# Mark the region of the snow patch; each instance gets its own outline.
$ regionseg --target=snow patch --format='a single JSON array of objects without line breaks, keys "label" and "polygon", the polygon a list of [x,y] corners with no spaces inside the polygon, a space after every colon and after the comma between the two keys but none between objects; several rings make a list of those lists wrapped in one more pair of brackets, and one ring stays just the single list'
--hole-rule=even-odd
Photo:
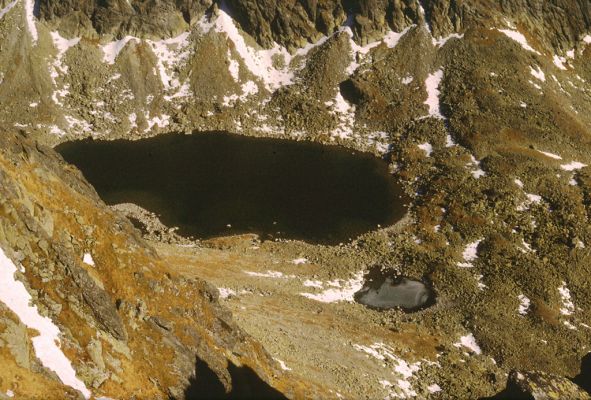
[{"label": "snow patch", "polygon": [[442,119],[444,118],[440,111],[439,98],[440,93],[439,88],[440,83],[443,77],[443,70],[439,69],[433,73],[428,75],[425,81],[425,85],[427,93],[427,98],[424,103],[429,107],[429,115],[433,117]]},{"label": "snow patch", "polygon": [[381,131],[376,131],[367,135],[367,142],[368,146],[374,146],[379,153],[385,154],[389,152],[391,148],[390,144],[388,143],[389,135],[387,132]]},{"label": "snow patch", "polygon": [[71,39],[67,39],[63,37],[56,31],[52,31],[50,34],[52,38],[54,45],[58,52],[57,57],[60,61],[63,56],[71,47],[75,46],[79,43],[81,39],[79,37]]},{"label": "snow patch", "polygon": [[45,367],[55,372],[61,381],[66,385],[80,391],[87,400],[92,395],[83,382],[76,377],[76,372],[68,359],[59,347],[59,339],[60,331],[50,318],[41,316],[36,305],[30,305],[32,300],[23,283],[17,280],[14,275],[18,268],[5,254],[0,248],[0,299],[11,311],[15,313],[26,326],[39,332],[38,336],[32,338],[33,347],[37,357]]},{"label": "snow patch", "polygon": [[[57,52],[55,60],[50,65],[50,76],[52,80],[53,84],[57,86],[56,78],[61,74],[67,74],[68,70],[68,66],[63,64],[62,61],[63,57],[68,50],[72,47],[76,46],[79,42],[81,38],[66,39],[61,36],[57,31],[49,32],[55,48],[56,48]],[[53,100],[56,104],[61,105],[61,103],[54,92]]]},{"label": "snow patch", "polygon": [[180,87],[177,92],[171,95],[167,95],[163,96],[166,101],[170,101],[176,98],[182,98],[191,97],[192,95],[192,91],[191,91],[189,79],[187,79]]},{"label": "snow patch", "polygon": [[[353,295],[363,287],[363,271],[359,271],[352,279],[345,281],[339,280],[328,282],[327,285],[336,286],[336,288],[329,288],[318,294],[308,293],[299,293],[304,297],[321,302],[328,303],[343,301],[353,302],[354,300]],[[324,288],[324,284],[322,284],[322,288]]]},{"label": "snow patch", "polygon": [[1,19],[17,4],[18,0],[15,0],[10,3],[4,8],[0,10],[0,19]]},{"label": "snow patch", "polygon": [[475,168],[471,171],[472,176],[476,179],[478,179],[481,177],[486,175],[486,172],[480,168],[480,161],[476,160],[476,159],[472,154],[470,157],[470,162],[465,166],[469,167],[471,166]]},{"label": "snow patch", "polygon": [[[311,50],[325,43],[330,38],[326,36],[314,43],[310,43],[303,47],[296,50],[295,54],[290,54],[287,49],[275,43],[272,49],[257,49],[250,47],[232,19],[222,5],[217,18],[211,21],[204,17],[197,24],[204,34],[213,31],[224,34],[234,45],[234,49],[242,59],[245,66],[249,72],[261,80],[268,91],[272,92],[280,87],[293,84],[295,79],[294,71],[289,67],[294,58],[306,56]],[[347,73],[352,74],[360,65],[357,60],[360,59],[372,49],[383,42],[390,48],[395,47],[399,40],[408,31],[410,27],[398,33],[392,31],[387,33],[382,39],[364,46],[359,46],[352,40],[353,34],[349,26],[345,26],[338,31],[345,32],[350,36],[353,60],[347,69]],[[229,66],[231,75],[236,78],[236,65],[231,62]],[[282,60],[282,67],[278,67],[276,61]]]},{"label": "snow patch", "polygon": [[305,264],[309,261],[308,260],[307,258],[299,257],[301,258],[297,258],[293,260],[292,259],[292,263],[296,265]]},{"label": "snow patch", "polygon": [[227,59],[228,57],[229,63],[228,68],[231,75],[235,82],[239,82],[239,71],[240,67],[238,61],[234,60],[232,57],[230,50],[228,50]]},{"label": "snow patch", "polygon": [[393,31],[389,31],[382,39],[388,48],[395,48],[401,38],[407,33],[410,28],[408,27],[401,32],[399,33]]},{"label": "snow patch", "polygon": [[263,273],[251,271],[244,271],[244,273],[250,276],[260,277],[271,278],[279,278],[283,279],[288,278],[293,278],[296,276],[292,275],[284,275],[282,272],[269,270],[267,272]]},{"label": "snow patch", "polygon": [[527,197],[529,202],[534,204],[538,204],[541,203],[542,199],[543,198],[539,195],[535,194],[527,193],[526,196]]},{"label": "snow patch", "polygon": [[457,144],[453,139],[451,135],[449,134],[447,134],[446,137],[446,141],[445,146],[449,148],[450,147],[456,146]]},{"label": "snow patch", "polygon": [[457,265],[462,268],[471,268],[475,266],[471,263],[478,258],[477,251],[478,245],[481,243],[482,239],[480,239],[475,241],[468,244],[463,251],[462,256],[465,262],[459,262]]},{"label": "snow patch", "polygon": [[275,358],[275,359],[279,364],[282,370],[289,371],[292,369],[288,367],[285,362],[279,359]]},{"label": "snow patch", "polygon": [[222,288],[218,288],[219,294],[219,298],[224,299],[225,299],[231,296],[236,296],[236,292],[233,290],[229,288],[225,288],[221,287]]},{"label": "snow patch", "polygon": [[588,165],[577,161],[576,161],[569,162],[571,163],[561,165],[560,168],[566,171],[572,171],[580,169],[585,167]]},{"label": "snow patch", "polygon": [[427,389],[430,393],[436,393],[441,391],[442,390],[440,386],[437,384],[432,384],[428,386]]},{"label": "snow patch", "polygon": [[[248,70],[263,82],[268,91],[273,91],[282,86],[293,84],[294,74],[287,67],[291,61],[292,57],[287,50],[276,43],[272,49],[266,49],[256,50],[247,45],[244,38],[238,29],[233,19],[229,16],[225,10],[221,9],[216,20],[208,24],[204,22],[199,23],[202,29],[207,34],[212,28],[216,32],[225,34],[229,40],[233,42],[235,50],[239,54]],[[276,68],[274,61],[276,57],[278,58],[283,57],[285,68]],[[305,48],[308,49],[303,51],[309,51],[310,47]]]},{"label": "snow patch", "polygon": [[536,83],[530,80],[528,82],[535,88],[541,91],[542,89],[542,87]]},{"label": "snow patch", "polygon": [[478,289],[482,291],[487,288],[488,288],[488,286],[482,282],[483,275],[481,274],[480,274],[476,276],[477,284]]},{"label": "snow patch", "polygon": [[539,150],[536,150],[540,153],[544,155],[553,159],[560,160],[562,159],[562,157],[556,154]]},{"label": "snow patch", "polygon": [[[383,41],[377,41],[371,42],[363,46],[359,46],[353,39],[353,33],[350,27],[346,27],[341,29],[341,31],[346,33],[349,37],[351,52],[350,56],[352,60],[346,70],[347,75],[352,75],[361,65],[365,56],[374,48],[380,45]],[[397,43],[396,39],[393,41]]]},{"label": "snow patch", "polygon": [[402,84],[407,85],[411,83],[414,79],[411,75],[404,77],[401,81]]},{"label": "snow patch", "polygon": [[62,135],[63,137],[66,133],[66,132],[62,130],[62,129],[55,125],[51,125],[50,127],[49,125],[49,131],[50,133],[61,137]]},{"label": "snow patch", "polygon": [[569,329],[573,330],[577,330],[576,326],[575,326],[571,323],[568,321],[563,321],[563,324]]},{"label": "snow patch", "polygon": [[[564,64],[565,63],[568,61],[565,59],[567,58],[556,55],[554,55],[553,58],[553,62],[555,65],[557,67],[562,70],[566,70],[567,69]],[[573,52],[573,56],[574,58],[574,54]]]},{"label": "snow patch", "polygon": [[460,337],[460,341],[459,342],[454,344],[454,346],[460,348],[460,347],[464,347],[470,350],[474,353],[478,355],[482,354],[482,350],[481,349],[477,343],[475,338],[471,332],[470,334]]},{"label": "snow patch", "polygon": [[461,39],[465,36],[463,34],[454,33],[450,35],[449,36],[438,39],[432,38],[432,42],[435,47],[442,47],[451,39]]},{"label": "snow patch", "polygon": [[118,55],[121,51],[126,45],[130,41],[138,41],[140,40],[132,36],[127,36],[122,39],[115,41],[107,43],[101,46],[103,53],[103,61],[110,65],[114,64],[116,59]]},{"label": "snow patch", "polygon": [[562,306],[559,312],[563,315],[572,315],[575,309],[574,304],[572,300],[570,291],[566,285],[566,282],[563,281],[561,286],[557,289],[560,295],[562,300]]},{"label": "snow patch", "polygon": [[353,129],[355,121],[355,106],[349,104],[343,97],[339,90],[334,100],[331,102],[332,108],[332,113],[337,116],[339,123],[337,127],[331,132],[331,137],[338,137],[342,139],[347,139],[351,137],[353,133]]},{"label": "snow patch", "polygon": [[540,55],[540,53],[530,46],[527,41],[524,35],[520,32],[516,30],[504,29],[499,29],[500,32],[506,35],[506,36],[520,44],[524,49],[535,53],[539,55]]},{"label": "snow patch", "polygon": [[174,79],[173,74],[168,71],[171,70],[183,63],[189,56],[189,53],[186,49],[189,44],[188,38],[190,33],[189,32],[185,32],[175,37],[157,41],[147,40],[146,41],[151,47],[157,58],[157,67],[159,76],[165,89],[175,88],[181,85],[178,79]]},{"label": "snow patch", "polygon": [[303,285],[307,287],[313,287],[321,289],[325,288],[324,287],[324,285],[322,281],[314,280],[307,280],[303,282]]},{"label": "snow patch", "polygon": [[34,14],[35,0],[25,0],[24,2],[25,12],[25,16],[28,28],[33,44],[36,45],[38,40],[38,33]]},{"label": "snow patch", "polygon": [[430,157],[432,153],[433,149],[432,145],[430,143],[426,142],[425,143],[419,144],[418,147],[425,152],[427,157]]},{"label": "snow patch", "polygon": [[389,365],[393,365],[392,376],[396,381],[395,385],[388,380],[382,379],[378,382],[385,388],[394,388],[386,399],[416,397],[418,393],[412,387],[410,380],[415,373],[419,371],[421,362],[410,363],[396,355],[393,349],[383,343],[378,342],[368,346],[353,343],[353,347],[357,350],[384,363],[384,366]]},{"label": "snow patch", "polygon": [[518,297],[519,302],[520,300],[520,304],[518,307],[518,313],[521,315],[526,315],[529,309],[531,302],[529,298],[522,294],[521,293]]},{"label": "snow patch", "polygon": [[128,115],[128,119],[130,123],[130,129],[137,128],[137,117],[136,113],[132,113]]},{"label": "snow patch", "polygon": [[231,106],[238,101],[243,102],[250,96],[258,93],[259,89],[257,85],[254,81],[248,81],[241,86],[242,91],[241,95],[234,94],[230,96],[224,96],[223,105],[227,107]]},{"label": "snow patch", "polygon": [[159,116],[154,116],[153,118],[149,118],[149,114],[146,110],[145,114],[145,118],[147,122],[148,126],[145,131],[149,131],[150,130],[155,126],[159,128],[164,128],[170,124],[170,116],[165,114],[163,114]]},{"label": "snow patch", "polygon": [[535,77],[537,79],[543,82],[546,80],[544,72],[538,67],[537,66],[535,70],[534,68],[530,66],[530,71],[531,75]]},{"label": "snow patch", "polygon": [[94,267],[95,265],[95,263],[91,254],[89,253],[85,253],[83,257],[83,263]]},{"label": "snow patch", "polygon": [[524,186],[523,182],[520,179],[516,178],[515,177],[514,182],[519,188],[523,188]]},{"label": "snow patch", "polygon": [[534,253],[537,251],[533,249],[530,244],[526,242],[526,241],[522,239],[522,249],[519,249],[524,253]]}]

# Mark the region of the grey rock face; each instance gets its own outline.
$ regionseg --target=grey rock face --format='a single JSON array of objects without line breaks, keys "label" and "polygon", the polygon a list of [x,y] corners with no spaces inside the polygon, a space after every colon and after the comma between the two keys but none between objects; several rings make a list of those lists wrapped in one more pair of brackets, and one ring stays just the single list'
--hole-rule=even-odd
[{"label": "grey rock face", "polygon": [[355,40],[363,44],[376,39],[389,29],[400,31],[413,24],[420,25],[426,23],[434,37],[444,37],[455,32],[462,32],[469,27],[502,26],[505,18],[524,27],[538,38],[544,46],[567,51],[591,26],[591,4],[585,0],[510,0],[471,2],[460,0],[329,0],[325,1],[309,0],[286,1],[274,0],[201,0],[197,1],[181,0],[136,1],[116,0],[97,1],[69,0],[64,1],[39,0],[39,15],[42,19],[59,22],[61,28],[75,35],[105,35],[118,38],[128,35],[151,38],[171,37],[182,32],[214,6],[224,7],[238,22],[243,30],[250,34],[264,47],[271,47],[276,42],[293,49],[315,41],[321,36],[331,34],[344,25],[351,26]]},{"label": "grey rock face", "polygon": [[199,16],[212,4],[211,0],[190,1],[186,0],[172,1],[139,1],[129,2],[125,0],[88,1],[78,0],[57,1],[49,0],[40,0],[39,5],[39,12],[42,19],[50,20],[63,19],[62,24],[74,33],[93,29],[100,35],[109,35],[113,37],[122,37],[129,34],[145,37],[166,37],[173,36],[183,31],[189,23]]},{"label": "grey rock face", "polygon": [[502,0],[500,3],[502,12],[513,15],[516,20],[546,45],[565,51],[571,49],[577,40],[581,38],[591,28],[591,3],[586,0],[552,0],[548,1],[538,0]]},{"label": "grey rock face", "polygon": [[308,41],[312,41],[320,35],[333,33],[346,19],[345,11],[339,1],[335,0],[320,2],[308,0],[301,0],[293,2],[288,2],[277,0],[229,0],[228,4],[230,13],[240,24],[243,29],[255,37],[264,47],[271,47],[274,42],[284,43],[289,47],[298,47]]},{"label": "grey rock face", "polygon": [[85,302],[92,310],[93,314],[100,325],[110,333],[117,339],[121,340],[125,340],[127,336],[121,318],[118,314],[114,303],[107,293],[98,286],[85,270],[78,266],[67,253],[63,252],[56,246],[54,246],[60,260],[65,263],[67,270],[77,286],[79,287]]}]

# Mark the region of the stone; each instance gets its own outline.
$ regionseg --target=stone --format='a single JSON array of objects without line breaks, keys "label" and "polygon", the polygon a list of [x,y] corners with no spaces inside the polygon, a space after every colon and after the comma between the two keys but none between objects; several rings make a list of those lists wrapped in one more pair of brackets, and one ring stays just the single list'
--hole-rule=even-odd
[{"label": "stone", "polygon": [[514,370],[508,376],[506,389],[490,399],[502,399],[506,398],[521,399],[546,400],[572,399],[585,400],[591,399],[590,395],[570,380],[564,377],[537,371],[522,372]]}]

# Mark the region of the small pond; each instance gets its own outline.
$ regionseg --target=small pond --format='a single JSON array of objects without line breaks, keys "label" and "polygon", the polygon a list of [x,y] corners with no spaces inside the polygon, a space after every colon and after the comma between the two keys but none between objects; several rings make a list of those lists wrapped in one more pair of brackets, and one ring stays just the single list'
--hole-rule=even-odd
[{"label": "small pond", "polygon": [[383,270],[378,266],[373,268],[368,272],[363,288],[354,295],[356,301],[371,308],[382,310],[394,308],[399,308],[406,312],[412,312],[421,310],[435,304],[435,295],[433,290],[423,282],[396,275],[392,272],[387,270]]},{"label": "small pond", "polygon": [[371,154],[354,151],[342,147],[287,140],[255,138],[220,132],[190,134],[168,134],[136,141],[123,140],[105,141],[88,139],[61,144],[56,149],[67,161],[77,166],[107,204],[132,203],[157,214],[165,225],[179,228],[180,235],[202,239],[233,234],[256,233],[263,239],[300,239],[311,243],[334,244],[345,242],[371,230],[397,222],[405,214],[407,201],[400,186],[388,171],[387,163]]}]

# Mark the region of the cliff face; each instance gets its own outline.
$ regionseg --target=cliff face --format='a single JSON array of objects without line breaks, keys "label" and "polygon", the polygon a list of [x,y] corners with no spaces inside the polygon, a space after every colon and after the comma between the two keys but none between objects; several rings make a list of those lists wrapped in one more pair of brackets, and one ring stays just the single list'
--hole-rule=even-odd
[{"label": "cliff face", "polygon": [[39,15],[42,19],[59,21],[60,25],[65,29],[69,29],[74,35],[96,35],[120,38],[126,35],[132,35],[150,38],[157,38],[175,36],[187,29],[189,24],[197,17],[201,17],[206,9],[212,5],[212,0],[192,1],[188,0],[170,1],[144,1],[130,2],[125,0],[87,1],[69,0],[65,1],[39,0]]},{"label": "cliff face", "polygon": [[482,0],[477,2],[458,0],[368,0],[355,1],[343,0],[312,1],[308,0],[281,1],[275,0],[218,0],[180,1],[166,0],[129,2],[125,0],[93,1],[70,0],[66,1],[39,0],[39,14],[42,19],[59,22],[62,28],[69,29],[73,35],[94,33],[119,38],[129,35],[150,38],[170,37],[179,34],[214,6],[227,9],[238,22],[243,30],[255,38],[263,46],[269,48],[275,42],[294,49],[316,41],[322,36],[332,34],[345,23],[352,28],[356,40],[363,44],[376,39],[389,30],[401,31],[411,25],[427,23],[436,37],[444,37],[455,32],[464,32],[467,28],[494,24],[509,16],[517,20],[545,46],[566,51],[588,30],[591,23],[591,7],[586,0]]},{"label": "cliff face", "polygon": [[[228,311],[219,305],[217,291],[203,281],[171,275],[153,249],[146,244],[127,220],[107,209],[82,177],[65,164],[51,149],[34,143],[21,135],[3,131],[0,137],[0,248],[15,264],[24,268],[17,278],[25,285],[41,315],[50,318],[60,330],[61,349],[71,362],[79,378],[94,395],[115,398],[183,398],[190,387],[207,387],[216,378],[229,392],[232,388],[231,365],[252,370],[268,382],[290,396],[301,397],[328,396],[287,376],[257,343],[237,327]],[[29,329],[2,303],[0,307],[0,335],[2,346],[2,386],[25,398],[61,398],[64,392],[76,398],[73,389],[61,385],[54,372],[42,366],[41,357],[29,344],[38,335]],[[214,373],[205,375],[195,369],[201,364]],[[22,386],[13,385],[16,379],[24,379]]]}]

